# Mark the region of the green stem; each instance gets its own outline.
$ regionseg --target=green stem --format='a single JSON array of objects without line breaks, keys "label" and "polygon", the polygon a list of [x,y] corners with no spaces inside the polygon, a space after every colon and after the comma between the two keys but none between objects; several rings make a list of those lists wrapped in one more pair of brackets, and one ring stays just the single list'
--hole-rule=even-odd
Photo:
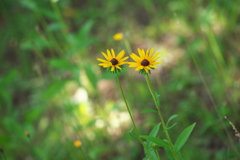
[{"label": "green stem", "polygon": [[125,37],[123,41],[125,46],[127,50],[129,55],[131,55],[132,51],[132,49],[131,49],[129,41],[128,41]]},{"label": "green stem", "polygon": [[174,150],[172,142],[167,130],[166,127],[164,120],[161,113],[159,104],[155,93],[153,88],[148,74],[145,74],[145,78],[149,89],[154,100],[156,107],[158,111],[158,114],[160,118],[163,128],[163,130],[168,141],[170,145],[170,148],[176,160],[178,160],[176,153]]},{"label": "green stem", "polygon": [[134,121],[130,108],[127,102],[123,91],[122,86],[120,82],[120,79],[118,74],[116,71],[116,75],[119,87],[121,91],[122,96],[124,100],[126,106],[131,119],[132,123],[134,127],[134,130],[137,135],[138,139],[142,145],[145,149],[148,155],[150,156],[150,153],[148,149],[143,142],[141,138],[139,138],[139,132]]},{"label": "green stem", "polygon": [[160,156],[157,149],[156,151],[155,149],[155,152],[159,160],[160,160]]}]

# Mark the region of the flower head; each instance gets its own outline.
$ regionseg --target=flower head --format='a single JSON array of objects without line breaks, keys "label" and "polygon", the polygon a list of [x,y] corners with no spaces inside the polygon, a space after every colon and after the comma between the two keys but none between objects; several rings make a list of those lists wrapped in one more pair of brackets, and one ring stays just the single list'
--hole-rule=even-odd
[{"label": "flower head", "polygon": [[78,148],[80,148],[82,145],[81,141],[77,140],[74,141],[74,146]]},{"label": "flower head", "polygon": [[125,61],[125,60],[129,58],[130,57],[124,57],[125,51],[123,50],[116,56],[115,57],[115,53],[113,49],[112,48],[110,53],[110,50],[107,50],[107,54],[106,55],[103,51],[102,53],[103,55],[106,59],[106,60],[98,58],[96,59],[101,62],[103,62],[97,65],[99,65],[105,67],[103,68],[108,68],[110,71],[115,72],[122,70],[121,66],[122,68],[123,66],[121,65],[128,63],[123,61]]},{"label": "flower head", "polygon": [[123,34],[121,33],[116,33],[115,35],[114,33],[113,39],[118,41],[123,39]]},{"label": "flower head", "polygon": [[26,131],[28,130],[24,131],[25,136],[30,137],[30,135],[28,131]]},{"label": "flower head", "polygon": [[159,58],[159,54],[161,53],[157,53],[153,55],[154,49],[152,48],[149,53],[149,49],[148,48],[146,52],[142,49],[143,50],[139,49],[138,48],[138,52],[140,56],[135,55],[137,54],[132,53],[131,58],[136,62],[129,62],[129,67],[136,67],[136,71],[140,71],[140,73],[142,73],[146,74],[150,73],[150,69],[153,69],[158,68],[154,65],[159,64],[163,62],[154,62]]}]

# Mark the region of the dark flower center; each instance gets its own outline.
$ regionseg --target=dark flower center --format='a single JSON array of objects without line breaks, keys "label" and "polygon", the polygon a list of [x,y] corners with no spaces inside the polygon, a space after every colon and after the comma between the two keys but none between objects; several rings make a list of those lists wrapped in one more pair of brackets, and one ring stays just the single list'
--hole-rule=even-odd
[{"label": "dark flower center", "polygon": [[110,61],[112,64],[113,65],[117,65],[118,64],[118,60],[114,58]]},{"label": "dark flower center", "polygon": [[148,66],[150,64],[148,60],[144,59],[141,63],[142,66]]}]

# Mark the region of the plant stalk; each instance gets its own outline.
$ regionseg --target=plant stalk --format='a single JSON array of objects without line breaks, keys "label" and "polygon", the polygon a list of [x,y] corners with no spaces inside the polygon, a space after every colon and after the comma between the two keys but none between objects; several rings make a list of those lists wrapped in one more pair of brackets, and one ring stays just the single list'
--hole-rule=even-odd
[{"label": "plant stalk", "polygon": [[134,126],[134,130],[137,135],[138,139],[146,151],[148,155],[149,157],[150,155],[150,153],[148,149],[145,145],[142,140],[139,136],[139,132],[134,121],[130,108],[127,102],[123,91],[122,86],[120,82],[120,79],[118,74],[116,71],[116,76],[120,90],[121,90],[121,93],[123,98],[129,114],[133,125]]},{"label": "plant stalk", "polygon": [[149,89],[154,100],[156,107],[157,108],[159,117],[162,124],[163,130],[168,141],[170,145],[170,148],[173,154],[175,159],[178,160],[178,158],[175,151],[174,150],[172,142],[167,130],[166,127],[164,120],[161,113],[159,104],[155,93],[152,85],[148,74],[145,74],[145,78]]}]

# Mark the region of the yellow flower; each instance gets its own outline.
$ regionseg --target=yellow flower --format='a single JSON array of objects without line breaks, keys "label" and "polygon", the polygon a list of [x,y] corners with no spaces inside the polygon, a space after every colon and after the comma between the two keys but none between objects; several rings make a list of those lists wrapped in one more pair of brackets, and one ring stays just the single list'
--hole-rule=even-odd
[{"label": "yellow flower", "polygon": [[81,141],[77,140],[75,141],[74,142],[74,146],[78,148],[82,146],[82,145]]},{"label": "yellow flower", "polygon": [[124,62],[125,60],[129,58],[130,57],[124,57],[123,59],[123,57],[125,53],[125,51],[123,50],[116,56],[115,57],[115,53],[113,49],[111,49],[111,53],[108,49],[106,55],[103,51],[102,53],[103,55],[106,59],[106,60],[98,58],[96,59],[99,61],[104,63],[97,64],[104,67],[105,68],[109,68],[109,70],[111,66],[111,71],[118,71],[117,69],[121,70],[122,65],[127,63],[129,62]]},{"label": "yellow flower", "polygon": [[118,41],[123,39],[123,34],[121,33],[116,33],[113,37],[113,39]]},{"label": "yellow flower", "polygon": [[24,134],[28,137],[30,137],[30,135],[28,131],[26,131],[28,130],[24,131]]},{"label": "yellow flower", "polygon": [[161,53],[155,53],[157,54],[153,55],[154,49],[152,48],[149,53],[149,49],[148,48],[145,54],[145,51],[142,49],[143,50],[139,49],[138,48],[138,52],[140,56],[135,55],[137,54],[132,53],[131,58],[136,62],[129,62],[129,67],[136,67],[136,71],[140,71],[140,73],[144,73],[146,74],[150,73],[150,69],[158,68],[154,65],[159,64],[163,62],[155,62],[159,57],[160,59],[159,54]]}]

